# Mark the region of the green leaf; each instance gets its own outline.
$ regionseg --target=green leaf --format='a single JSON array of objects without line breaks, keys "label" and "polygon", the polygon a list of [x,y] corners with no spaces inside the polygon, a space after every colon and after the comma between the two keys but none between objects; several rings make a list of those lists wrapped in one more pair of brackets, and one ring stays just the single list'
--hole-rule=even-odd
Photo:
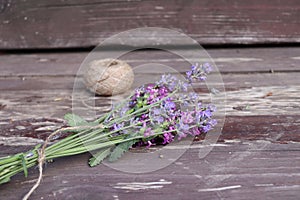
[{"label": "green leaf", "polygon": [[125,113],[127,114],[130,114],[134,112],[136,110],[133,108],[129,110]]},{"label": "green leaf", "polygon": [[146,128],[144,127],[142,127],[139,132],[140,134],[144,134],[146,130]]},{"label": "green leaf", "polygon": [[20,158],[22,162],[22,165],[25,177],[29,176],[28,175],[28,172],[25,159],[23,153],[22,155],[21,153]]},{"label": "green leaf", "polygon": [[111,147],[103,149],[102,149],[94,155],[89,159],[89,163],[90,167],[93,167],[99,164],[109,155],[110,155],[111,151]]},{"label": "green leaf", "polygon": [[86,120],[79,116],[71,113],[67,113],[64,117],[65,120],[67,120],[69,126],[73,127],[78,126],[87,125],[89,124]]},{"label": "green leaf", "polygon": [[130,148],[139,140],[131,140],[120,144],[116,146],[110,155],[109,160],[111,162],[113,162],[117,160],[122,157],[123,154],[129,150],[129,148]]},{"label": "green leaf", "polygon": [[10,177],[7,177],[3,179],[0,179],[0,185],[6,183],[10,181]]},{"label": "green leaf", "polygon": [[[64,116],[65,121],[66,119],[67,121],[69,126],[73,127],[82,126],[91,126],[91,127],[99,125],[98,121],[97,120],[93,122],[87,122],[86,120],[79,116],[71,113],[69,113]],[[82,131],[82,128],[80,128],[75,130],[69,131],[72,132],[78,132]]]}]

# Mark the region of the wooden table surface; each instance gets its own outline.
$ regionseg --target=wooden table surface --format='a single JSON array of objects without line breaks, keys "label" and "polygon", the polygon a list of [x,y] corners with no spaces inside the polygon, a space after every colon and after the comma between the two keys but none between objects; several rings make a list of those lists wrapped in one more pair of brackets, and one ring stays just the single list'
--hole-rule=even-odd
[{"label": "wooden table surface", "polygon": [[[114,34],[131,29],[143,27],[162,27],[177,30],[191,36],[201,44],[221,45],[236,44],[288,44],[300,42],[300,8],[298,0],[253,0],[249,1],[239,0],[200,0],[170,0],[166,1],[154,0],[113,0],[109,1],[105,0],[46,0],[16,1],[1,0],[0,5],[0,49],[15,49],[66,48],[74,47],[78,48],[95,46],[104,39]],[[141,33],[140,38],[146,37]]]},{"label": "wooden table surface", "polygon": [[[181,157],[165,168],[148,173],[135,174],[119,171],[102,164],[92,169],[86,164],[89,154],[85,154],[56,160],[46,165],[42,182],[30,199],[156,199],[229,199],[233,200],[250,199],[300,199],[300,111],[300,47],[279,47],[277,48],[224,48],[208,49],[208,53],[212,56],[222,74],[227,97],[225,124],[217,144],[211,144],[212,150],[208,155],[200,159],[198,155],[200,149],[206,148],[201,139],[195,141]],[[4,53],[0,55],[0,155],[2,156],[24,151],[41,142],[54,130],[64,125],[63,115],[72,110],[71,99],[74,80],[80,64],[89,52],[78,52],[60,53]],[[123,58],[133,66],[154,62],[168,65],[181,72],[189,69],[182,61],[160,51],[146,50],[136,52]],[[29,177],[25,179],[21,173],[14,177],[11,182],[0,186],[1,199],[20,199],[33,186],[39,172],[35,167],[29,171]],[[154,75],[146,70],[142,73],[136,75],[137,78],[146,77],[150,78]],[[108,98],[98,97],[99,102],[107,102]],[[168,159],[164,157],[156,159]]]}]

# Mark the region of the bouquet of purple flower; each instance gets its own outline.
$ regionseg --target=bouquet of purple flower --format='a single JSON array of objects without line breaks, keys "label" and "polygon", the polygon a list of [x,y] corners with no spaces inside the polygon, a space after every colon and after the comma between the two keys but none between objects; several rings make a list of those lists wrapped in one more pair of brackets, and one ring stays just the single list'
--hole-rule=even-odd
[{"label": "bouquet of purple flower", "polygon": [[[70,127],[57,130],[48,137],[43,146],[37,145],[33,150],[11,156],[0,158],[0,184],[8,182],[13,175],[23,171],[27,177],[27,169],[38,164],[39,164],[41,175],[41,168],[44,162],[55,158],[79,154],[90,151],[97,151],[89,161],[89,166],[95,166],[108,157],[109,161],[114,161],[121,157],[128,149],[142,146],[163,145],[170,143],[178,137],[179,140],[189,135],[196,136],[208,132],[217,122],[212,118],[212,114],[215,110],[214,105],[204,105],[201,101],[200,97],[197,93],[191,92],[187,92],[189,87],[195,81],[203,81],[211,70],[210,64],[206,64],[200,65],[194,65],[191,70],[187,72],[185,81],[180,80],[169,74],[162,76],[161,80],[151,84],[144,85],[136,89],[133,94],[124,101],[116,105],[110,112],[103,115],[95,121],[89,122],[78,116],[73,114],[68,114],[64,117],[68,122]],[[62,132],[73,132],[69,136],[47,145]]]}]

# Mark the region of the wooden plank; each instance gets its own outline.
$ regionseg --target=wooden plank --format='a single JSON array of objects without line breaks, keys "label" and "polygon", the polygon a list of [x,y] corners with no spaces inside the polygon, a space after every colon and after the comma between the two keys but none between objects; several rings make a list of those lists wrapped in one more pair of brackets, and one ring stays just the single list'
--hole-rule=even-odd
[{"label": "wooden plank", "polygon": [[226,116],[225,126],[224,126],[220,140],[239,140],[248,140],[252,141],[255,140],[259,140],[268,142],[281,143],[287,143],[291,141],[300,142],[300,130],[296,127],[300,126],[300,115],[283,115],[283,114],[275,116],[271,114],[272,115],[258,116],[240,116],[240,118],[236,116]]},{"label": "wooden plank", "polygon": [[[243,116],[266,115],[298,114],[299,106],[297,99],[300,99],[300,88],[298,82],[299,73],[275,73],[273,74],[234,74],[236,75],[227,74],[223,75],[224,84],[225,86],[227,99],[226,106],[226,111],[227,115],[239,115]],[[1,105],[0,114],[0,119],[20,119],[46,117],[62,118],[65,113],[71,111],[71,105],[74,78],[68,78],[64,77],[60,78],[50,77],[45,78],[26,78],[25,80],[19,79],[0,79],[0,101]],[[112,100],[118,100],[118,96],[112,98],[102,97],[94,98],[91,94],[76,101],[76,105],[80,108],[87,108],[87,105],[92,105],[95,100],[98,111],[109,111]],[[209,93],[205,92],[206,85],[201,85],[194,89],[202,93],[203,100],[210,101]],[[136,77],[137,81],[136,86],[140,85],[141,81],[152,80],[153,76],[143,74]],[[218,101],[218,97],[214,97],[214,101]],[[81,90],[86,91],[82,85]]]},{"label": "wooden plank", "polygon": [[[207,146],[202,143],[203,136],[195,138],[192,146],[177,145],[171,148],[166,147],[170,153],[179,149],[187,148],[187,152],[168,167],[148,173],[133,174],[115,170],[103,165],[93,168],[87,167],[88,154],[61,159],[57,159],[52,163],[48,163],[45,168],[42,184],[33,195],[32,199],[136,199],[137,196],[143,199],[163,198],[168,199],[253,199],[297,199],[300,195],[299,190],[300,154],[299,137],[300,123],[299,111],[300,87],[298,83],[299,69],[297,48],[284,48],[280,58],[280,49],[250,49],[242,52],[240,58],[246,58],[247,54],[251,55],[250,59],[259,58],[263,61],[254,61],[254,68],[248,75],[248,68],[253,67],[251,61],[238,61],[235,50],[214,50],[217,58],[228,56],[235,59],[232,63],[234,67],[226,69],[222,75],[227,93],[226,118],[222,133],[217,144],[211,144]],[[5,72],[0,78],[0,156],[26,151],[36,144],[41,142],[54,130],[65,125],[62,118],[65,113],[72,111],[71,99],[74,77],[74,66],[83,54],[74,55],[76,62],[71,59],[73,54],[64,55],[52,54],[17,55],[3,56],[6,60],[0,65],[1,71]],[[27,179],[20,174],[13,178],[11,182],[0,186],[0,193],[7,199],[20,199],[30,188],[36,180],[38,174],[36,168],[31,168]],[[91,101],[95,101],[100,113],[109,110],[111,99],[106,97],[89,97],[84,105],[81,99],[76,101],[76,105],[89,106]],[[147,70],[137,73],[136,80],[137,85],[144,81],[159,77],[159,74]],[[144,62],[147,52],[138,52],[140,57],[131,54],[128,59],[135,63]],[[200,150],[213,147],[212,151],[202,159],[198,158]],[[268,73],[264,65],[268,66],[277,65],[277,70],[283,73]],[[196,91],[205,92],[205,85],[196,85]],[[57,58],[57,62],[40,59],[45,55],[49,58]],[[180,63],[171,56],[166,58],[174,64]],[[159,53],[146,57],[155,61]],[[33,67],[17,69],[23,60],[24,66]],[[153,163],[159,162],[167,156],[160,158],[154,158]],[[132,154],[127,154],[123,159],[132,159]],[[7,63],[11,63],[12,68],[3,68]],[[58,66],[62,69],[63,73],[56,73]],[[203,95],[203,100],[210,99],[209,95]],[[260,52],[259,57],[254,55],[256,50]],[[231,62],[221,61],[229,66]],[[132,162],[138,166],[144,163]],[[63,70],[64,63],[69,66]],[[120,97],[113,97],[113,101]],[[160,61],[165,62],[162,56]],[[272,60],[272,55],[277,58]],[[285,69],[284,65],[290,66]],[[291,58],[286,61],[287,56]],[[216,75],[212,73],[211,78]]]},{"label": "wooden plank", "polygon": [[[232,115],[226,116],[225,123],[218,141],[223,143],[238,142],[242,141],[246,143],[246,141],[260,141],[265,144],[272,143],[287,144],[293,142],[297,144],[300,140],[299,132],[300,124],[299,115],[287,115],[281,114],[280,116],[268,115],[246,116],[242,116]],[[0,120],[1,127],[0,134],[1,155],[6,155],[23,151],[28,148],[43,142],[52,132],[66,125],[65,121],[63,119],[55,118],[44,118],[41,117],[37,118],[31,118],[16,120],[18,119],[4,120]],[[203,135],[195,138],[195,141],[201,141],[205,139],[205,135]],[[62,134],[62,138],[68,134]]]},{"label": "wooden plank", "polygon": [[[103,1],[83,0],[69,1],[57,0],[53,1],[41,0],[15,2],[1,1],[0,10],[1,14],[0,19],[1,40],[0,49],[43,48],[87,47],[94,46],[104,39],[122,31],[142,27],[163,27],[178,30],[187,34],[202,44],[240,44],[291,43],[300,42],[299,27],[300,11],[299,2],[295,0],[279,1],[257,0],[249,2],[241,0],[221,1],[217,0],[193,1],[174,0],[170,1],[159,1],[155,0],[143,1],[127,1],[123,0],[113,1]],[[169,40],[169,35],[161,35],[162,39]],[[139,38],[143,40],[143,34]]]},{"label": "wooden plank", "polygon": [[[28,76],[22,76],[20,77],[12,77],[0,78],[0,91],[12,91],[45,90],[51,90],[60,89],[69,90],[73,89],[74,85],[74,81],[78,81],[78,89],[86,87],[81,83],[81,78],[79,75],[78,80],[74,77],[66,76],[38,76],[34,77]],[[277,86],[294,85],[298,85],[297,79],[300,75],[299,71],[294,73],[268,73],[238,74],[225,74],[221,75],[224,82],[224,86],[228,91],[235,90],[242,88],[247,88],[263,86]],[[135,74],[135,81],[133,85],[133,88],[140,86],[144,83],[153,82],[159,80],[162,74],[160,73],[154,74],[144,73]],[[215,79],[214,79],[217,75],[210,74],[208,80],[211,79],[211,84],[217,84],[222,85],[223,83],[221,82],[216,83]],[[198,85],[200,84],[195,85],[195,88],[201,87],[202,88],[207,87],[202,84],[202,86]]]},{"label": "wooden plank", "polygon": [[[271,71],[278,72],[300,72],[300,48],[236,48],[234,49],[207,49],[208,53],[216,64],[219,70],[223,73],[245,73],[262,72],[266,73]],[[78,52],[72,53],[44,53],[22,54],[4,54],[0,55],[0,65],[1,77],[44,76],[74,76],[77,72],[87,56],[89,52]],[[162,64],[180,72],[183,72],[189,69],[190,64],[180,57],[166,51],[152,50],[150,51],[142,50],[129,53],[119,58],[129,63],[132,67],[137,68],[144,64],[151,63]],[[154,71],[144,69],[144,71],[154,73]],[[199,59],[201,62],[208,61]]]},{"label": "wooden plank", "polygon": [[[118,199],[133,199],[139,196],[143,199],[163,198],[170,199],[212,199],[226,198],[235,199],[296,199],[300,195],[299,190],[299,167],[300,163],[299,152],[299,144],[282,144],[264,143],[254,141],[250,142],[237,142],[219,143],[205,158],[199,159],[198,154],[201,147],[201,142],[195,143],[191,146],[184,155],[167,167],[159,170],[155,170],[150,173],[133,174],[114,170],[107,166],[101,165],[94,168],[88,167],[86,163],[89,155],[87,154],[60,159],[56,159],[54,163],[49,163],[45,169],[42,183],[32,197],[34,199]],[[1,194],[8,199],[20,199],[29,189],[35,181],[37,176],[37,169],[30,169],[28,178],[24,178],[22,174],[17,175],[10,183],[0,186]],[[132,159],[133,154],[121,158],[124,159]],[[153,158],[153,162],[160,162],[158,158]]]}]

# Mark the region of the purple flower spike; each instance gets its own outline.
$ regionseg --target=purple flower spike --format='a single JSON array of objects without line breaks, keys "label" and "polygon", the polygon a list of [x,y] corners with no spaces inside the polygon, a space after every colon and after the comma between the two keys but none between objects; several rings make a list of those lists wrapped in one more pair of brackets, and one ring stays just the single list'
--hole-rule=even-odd
[{"label": "purple flower spike", "polygon": [[190,71],[186,72],[186,77],[190,84],[191,82],[192,84],[193,80],[197,80],[202,81],[206,80],[207,75],[212,71],[212,68],[210,64],[208,63],[204,63],[206,64],[200,65],[196,64],[192,66]]},{"label": "purple flower spike", "polygon": [[194,121],[194,117],[192,116],[193,112],[193,111],[189,112],[183,112],[181,117],[181,121],[186,124],[190,124]]},{"label": "purple flower spike", "polygon": [[198,127],[194,127],[192,130],[192,135],[195,136],[202,134],[201,133],[201,132]]},{"label": "purple flower spike", "polygon": [[212,66],[208,63],[204,63],[202,66],[202,70],[207,74],[211,72],[212,70]]},{"label": "purple flower spike", "polygon": [[164,134],[163,135],[163,140],[164,138],[163,144],[168,144],[172,142],[174,138],[175,137],[171,134],[173,133],[166,133]]},{"label": "purple flower spike", "polygon": [[176,104],[173,102],[169,100],[167,102],[166,100],[164,107],[168,110],[172,110],[176,108]]},{"label": "purple flower spike", "polygon": [[207,124],[207,125],[203,127],[203,132],[206,133],[213,128],[212,127],[210,124]]},{"label": "purple flower spike", "polygon": [[148,137],[154,134],[154,133],[151,128],[147,128],[145,132],[144,131],[144,136],[147,137]]},{"label": "purple flower spike", "polygon": [[[216,120],[212,119],[213,113],[216,108],[212,105],[202,105],[200,95],[194,92],[184,93],[191,85],[192,81],[201,81],[206,80],[207,75],[211,72],[212,68],[209,63],[205,63],[202,65],[196,64],[192,66],[190,71],[186,72],[187,81],[178,80],[175,76],[169,74],[163,75],[160,80],[152,84],[147,84],[136,89],[134,95],[132,95],[127,105],[119,109],[117,113],[111,115],[108,119],[107,123],[117,117],[123,117],[127,115],[131,116],[122,123],[115,123],[111,125],[110,130],[119,131],[114,135],[130,133],[125,127],[132,126],[134,131],[138,132],[144,136],[144,140],[139,141],[135,146],[145,146],[149,147],[158,144],[167,144],[172,142],[177,135],[179,139],[189,136],[196,136],[209,131],[216,125]],[[153,137],[157,132],[158,136]],[[143,109],[140,113],[138,109]]]}]

